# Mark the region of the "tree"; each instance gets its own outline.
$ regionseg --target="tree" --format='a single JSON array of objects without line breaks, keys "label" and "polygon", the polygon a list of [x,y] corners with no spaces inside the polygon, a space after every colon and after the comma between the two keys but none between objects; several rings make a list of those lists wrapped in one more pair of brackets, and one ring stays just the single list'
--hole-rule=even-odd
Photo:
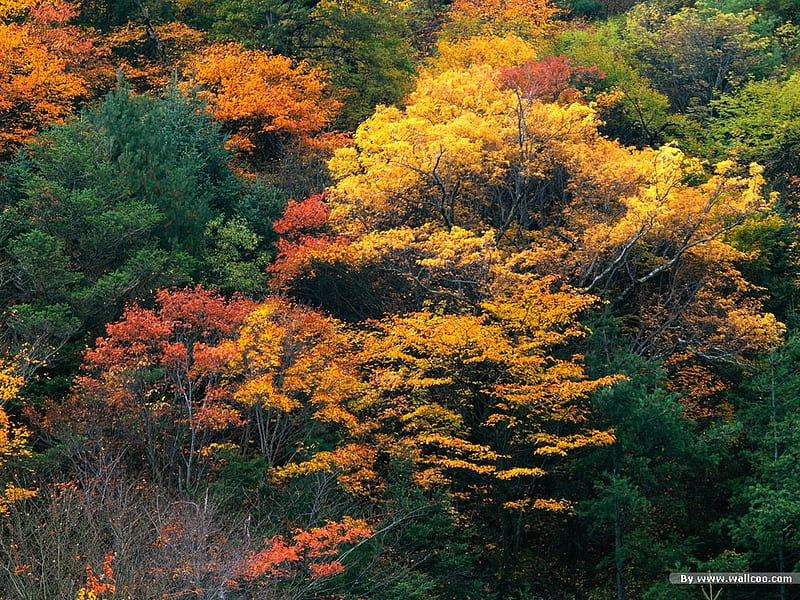
[{"label": "tree", "polygon": [[221,216],[209,221],[205,235],[210,241],[205,261],[207,265],[207,280],[221,290],[256,295],[266,289],[266,268],[269,262],[269,255],[264,249],[264,240],[252,230],[244,217],[237,215],[225,221]]},{"label": "tree", "polygon": [[283,289],[300,275],[308,271],[310,261],[317,252],[324,251],[326,247],[336,243],[335,239],[329,230],[330,207],[324,202],[324,195],[308,197],[300,202],[290,200],[285,207],[282,217],[272,225],[279,236],[277,243],[278,256],[274,264],[270,265],[271,283],[276,289]]},{"label": "tree", "polygon": [[213,29],[220,37],[235,39],[251,48],[269,48],[274,52],[305,61],[329,73],[338,98],[345,101],[336,123],[338,127],[353,128],[379,103],[393,103],[401,100],[413,70],[411,59],[413,51],[409,42],[410,34],[406,14],[408,7],[395,1],[362,0],[343,2],[254,2],[224,2],[216,7]]},{"label": "tree", "polygon": [[591,403],[598,426],[613,428],[616,437],[612,445],[591,449],[570,466],[581,499],[575,503],[580,525],[565,535],[580,535],[579,545],[590,539],[597,541],[586,565],[592,570],[587,579],[596,581],[598,592],[610,596],[614,589],[617,600],[645,596],[663,580],[663,566],[680,561],[687,565],[695,555],[717,551],[719,541],[709,533],[698,540],[697,531],[722,510],[726,499],[718,475],[727,456],[724,435],[695,421],[678,396],[667,389],[668,379],[661,366],[647,362],[619,347],[625,342],[611,323],[593,322],[594,337],[590,339],[586,370],[592,373],[622,372],[628,378],[612,387],[602,389],[592,396]]},{"label": "tree", "polygon": [[84,585],[77,591],[76,600],[106,600],[106,598],[113,598],[117,591],[117,586],[113,568],[114,554],[110,553],[105,556],[102,565],[102,570],[97,576],[89,563],[86,568],[86,579]]},{"label": "tree", "polygon": [[107,337],[97,339],[95,347],[86,352],[83,374],[76,378],[71,399],[63,408],[54,407],[52,419],[65,428],[115,446],[129,447],[131,460],[143,462],[154,480],[165,486],[190,492],[203,484],[201,452],[213,439],[213,434],[243,424],[243,417],[220,382],[226,365],[234,353],[230,339],[250,308],[250,303],[238,298],[227,301],[215,293],[198,288],[193,290],[160,291],[157,296],[155,308],[129,307],[119,322],[107,325]]},{"label": "tree", "polygon": [[757,162],[764,165],[766,174],[777,189],[784,189],[789,178],[800,175],[800,132],[796,126],[797,116],[800,112],[800,77],[795,75],[784,81],[775,79],[749,82],[734,92],[722,96],[711,104],[716,116],[709,121],[704,140],[714,153],[735,152],[743,160]]},{"label": "tree", "polygon": [[216,17],[212,29],[224,38],[233,38],[251,48],[268,48],[277,53],[305,61],[329,74],[331,84],[344,104],[337,120],[337,128],[353,129],[379,104],[390,104],[400,102],[408,88],[408,82],[413,73],[411,38],[407,15],[408,5],[394,0],[362,0],[301,2],[296,0],[290,2],[238,0],[229,0],[215,6]]},{"label": "tree", "polygon": [[238,587],[254,598],[296,598],[300,596],[316,596],[315,588],[324,586],[325,582],[345,571],[344,557],[355,547],[373,534],[372,529],[363,521],[346,518],[340,522],[331,522],[323,526],[302,530],[295,530],[289,540],[280,535],[265,540],[263,549],[251,553],[244,559],[235,576],[240,582]]},{"label": "tree", "polygon": [[350,344],[335,322],[314,311],[293,305],[277,298],[270,298],[250,311],[240,328],[233,347],[234,352],[226,368],[226,378],[233,380],[233,398],[247,421],[241,444],[243,450],[248,453],[252,447],[266,458],[268,467],[280,467],[292,461],[297,454],[302,455],[326,437],[327,430],[340,428],[353,434],[361,426],[348,408],[348,403],[357,396],[359,387],[348,358]]},{"label": "tree", "polygon": [[[262,255],[269,240],[257,235],[249,226],[252,220],[261,230],[274,203],[263,197],[257,183],[244,183],[231,168],[222,133],[201,106],[173,90],[161,99],[134,95],[123,86],[78,120],[53,126],[25,147],[24,153],[4,167],[2,236],[0,269],[4,275],[0,293],[5,306],[6,344],[18,350],[25,344],[30,356],[26,377],[56,355],[64,344],[86,332],[99,333],[104,323],[119,316],[125,303],[151,295],[153,289],[199,279],[255,293],[265,278],[242,267],[242,261]],[[220,266],[221,255],[238,261]]]},{"label": "tree", "polygon": [[344,1],[320,0],[310,14],[313,34],[307,55],[314,64],[319,64],[331,74],[331,81],[343,103],[337,126],[351,131],[372,113],[377,105],[401,104],[411,87],[415,54],[410,42],[413,35],[408,23],[407,4],[390,0],[348,0]]},{"label": "tree", "polygon": [[16,595],[38,600],[61,598],[75,600],[83,587],[83,600],[116,599],[122,597],[152,598],[167,594],[172,596],[233,594],[236,587],[232,576],[248,552],[256,550],[258,542],[239,538],[241,528],[230,522],[210,498],[197,503],[169,493],[138,475],[126,473],[119,454],[85,444],[73,447],[67,455],[74,466],[67,480],[39,481],[39,493],[28,501],[11,506],[3,524],[5,533],[0,541],[0,590],[6,597]]},{"label": "tree", "polygon": [[552,32],[557,24],[555,18],[559,13],[559,9],[549,0],[455,0],[451,6],[449,17],[451,21],[444,29],[443,36],[457,39],[470,37],[477,34],[502,35],[512,32],[516,33],[529,40],[537,40]]},{"label": "tree", "polygon": [[188,3],[188,10],[204,19],[209,25],[214,36],[223,39],[233,39],[252,48],[268,48],[278,54],[290,56],[299,48],[298,40],[306,33],[311,22],[310,15],[317,2],[279,2],[272,0],[264,2],[256,2],[252,0],[228,0],[214,5],[201,1]]},{"label": "tree", "polygon": [[569,58],[563,55],[544,58],[538,61],[530,60],[520,67],[503,69],[502,78],[505,85],[519,93],[521,97],[528,99],[535,98],[544,103],[568,103],[577,101],[581,99],[581,93],[580,88],[587,88],[597,81],[604,78],[605,74],[598,67],[585,67],[572,65]]},{"label": "tree", "polygon": [[[500,238],[516,223],[529,221],[537,184],[546,179],[562,149],[570,143],[596,136],[596,115],[590,108],[579,104],[560,106],[523,98],[502,84],[497,70],[485,64],[464,71],[448,71],[438,75],[422,75],[405,111],[392,107],[380,109],[355,132],[354,147],[339,151],[331,163],[332,172],[337,182],[331,193],[334,220],[345,220],[359,227],[389,228],[404,223],[416,225],[432,219],[447,228],[455,226],[470,228],[493,227]],[[388,143],[374,143],[378,138]]]},{"label": "tree", "polygon": [[78,11],[66,2],[24,2],[17,5],[10,4],[0,11],[0,47],[2,51],[0,68],[0,155],[7,157],[44,125],[62,120],[72,113],[81,100],[86,99],[96,86],[103,85],[108,75],[105,53],[95,45],[89,33],[67,23],[78,15]]},{"label": "tree", "polygon": [[260,161],[275,160],[285,154],[285,146],[293,141],[308,144],[314,135],[322,133],[333,121],[341,104],[332,98],[327,73],[304,62],[296,64],[290,58],[263,51],[247,50],[238,44],[213,45],[194,57],[189,66],[191,75],[190,84],[199,88],[198,95],[209,103],[209,111],[233,133],[232,143],[240,149],[257,156]]},{"label": "tree", "polygon": [[81,0],[82,20],[91,26],[105,32],[121,28],[125,28],[137,22],[144,22],[149,27],[155,22],[161,22],[172,19],[182,7],[166,0],[150,0],[146,3],[136,0]]},{"label": "tree", "polygon": [[429,70],[434,73],[439,73],[447,71],[462,71],[467,70],[474,65],[490,65],[496,67],[520,66],[529,61],[534,61],[539,55],[534,45],[512,32],[502,36],[492,35],[476,35],[463,39],[452,40],[445,37],[440,38],[435,50],[435,58],[429,63]]},{"label": "tree", "polygon": [[39,187],[57,186],[70,193],[96,193],[107,202],[110,196],[117,202],[134,199],[158,210],[162,216],[157,228],[162,247],[199,255],[206,223],[211,217],[231,208],[241,187],[229,165],[229,156],[223,148],[224,138],[219,129],[195,101],[182,97],[173,88],[162,98],[135,95],[123,84],[95,108],[86,112],[82,119],[52,128],[27,150],[28,160],[20,159],[21,172],[17,176],[17,188],[8,190],[13,200],[26,197],[24,186],[33,178],[41,182]]},{"label": "tree", "polygon": [[[355,238],[335,233],[331,228],[329,207],[321,197],[312,197],[300,203],[289,202],[283,219],[276,221],[275,227],[280,233],[278,258],[270,268],[273,287],[336,314],[345,314],[352,320],[369,316],[423,310],[430,301],[459,310],[466,306],[474,306],[489,293],[489,286],[505,269],[492,231],[478,235],[460,227],[444,230],[431,223],[414,228],[406,227],[368,233]],[[352,312],[356,301],[362,312]]]},{"label": "tree", "polygon": [[559,33],[554,43],[554,51],[569,56],[573,63],[588,67],[597,66],[606,76],[595,85],[597,90],[609,93],[620,92],[624,94],[618,103],[604,112],[601,131],[611,139],[619,139],[623,144],[641,147],[645,145],[656,146],[664,142],[664,131],[669,125],[668,115],[670,106],[668,98],[662,93],[656,90],[652,84],[635,65],[635,61],[625,50],[618,28],[612,23],[607,23],[594,30],[567,30]]},{"label": "tree", "polygon": [[729,91],[751,73],[757,73],[765,57],[767,40],[750,31],[756,17],[755,13],[727,14],[701,3],[697,7],[685,7],[673,15],[665,15],[658,7],[639,5],[628,13],[624,36],[633,54],[644,66],[644,73],[670,100],[674,108],[681,112],[709,106],[710,101]]},{"label": "tree", "polygon": [[421,77],[406,109],[382,108],[356,132],[353,147],[339,150],[330,166],[337,182],[330,192],[334,228],[351,236],[367,235],[370,229],[393,230],[405,222],[415,229],[430,221],[445,229],[491,230],[503,251],[518,254],[518,263],[536,274],[559,273],[585,292],[597,292],[614,301],[618,310],[639,315],[640,333],[636,341],[638,353],[663,356],[682,349],[708,360],[737,361],[771,346],[780,336],[781,328],[772,315],[762,314],[757,290],[744,281],[734,262],[745,257],[727,239],[750,219],[757,220],[773,207],[774,198],[763,193],[764,180],[759,167],[751,166],[749,176],[729,160],[717,164],[715,173],[706,173],[698,161],[669,146],[656,150],[626,148],[599,135],[597,111],[583,103],[547,103],[534,98],[523,77],[504,81],[498,70],[484,64],[463,72],[451,71]]},{"label": "tree", "polygon": [[[76,433],[134,449],[131,459],[136,467],[143,463],[156,481],[171,488],[192,491],[203,485],[202,475],[232,442],[243,455],[264,457],[267,467],[279,471],[303,459],[320,443],[330,443],[342,435],[356,436],[362,425],[348,407],[360,388],[349,359],[349,342],[333,321],[315,312],[273,297],[257,305],[237,297],[227,301],[215,293],[199,288],[158,292],[154,309],[130,306],[119,322],[107,325],[107,334],[86,353],[83,374],[75,380],[71,401],[62,409],[54,405],[51,420]],[[92,414],[104,415],[102,421],[93,420]]]},{"label": "tree", "polygon": [[[624,200],[619,219],[608,219],[618,208],[601,209],[595,224],[589,226],[576,238],[578,247],[590,251],[595,258],[584,258],[581,279],[581,285],[585,290],[618,289],[618,301],[630,294],[643,294],[649,281],[657,281],[667,271],[674,273],[669,291],[676,304],[672,305],[661,299],[657,311],[663,311],[668,306],[683,317],[679,337],[662,336],[669,320],[663,312],[645,312],[650,316],[644,319],[648,332],[641,342],[645,346],[658,338],[676,348],[688,348],[691,352],[709,359],[739,359],[745,355],[768,347],[779,338],[782,328],[771,315],[759,315],[759,302],[731,261],[739,252],[724,241],[724,235],[770,207],[770,200],[765,200],[761,188],[764,182],[758,166],[751,166],[751,177],[736,176],[731,171],[733,165],[728,162],[718,164],[716,174],[700,185],[681,184],[698,165],[673,148],[665,147],[653,156],[654,169],[645,175],[647,183],[635,195]],[[706,260],[716,263],[716,277],[700,277],[697,270]],[[621,268],[627,271],[620,288],[611,281],[622,273]],[[648,259],[632,257],[639,251],[649,254]],[[581,216],[593,213],[587,205]],[[598,208],[603,200],[597,199],[591,205]],[[721,297],[720,290],[726,290],[727,297]],[[714,310],[722,318],[711,316]],[[611,243],[610,247],[603,249],[604,243]]]},{"label": "tree", "polygon": [[189,57],[210,44],[207,33],[177,21],[171,21],[162,23],[152,22],[148,19],[143,23],[139,23],[134,20],[114,28],[103,36],[103,44],[109,49],[112,61],[117,72],[121,72],[126,82],[138,93],[159,93],[174,81],[177,69],[186,63]]},{"label": "tree", "polygon": [[[532,511],[568,511],[569,499],[547,496],[557,461],[581,448],[608,444],[614,440],[611,431],[595,429],[588,423],[583,401],[588,393],[613,383],[616,377],[587,379],[578,355],[560,354],[557,349],[586,335],[576,316],[594,301],[591,297],[576,295],[552,279],[511,278],[496,286],[490,298],[481,303],[481,311],[471,314],[420,312],[385,318],[367,337],[362,360],[375,392],[368,411],[376,417],[379,431],[395,440],[387,447],[406,448],[417,462],[416,482],[424,487],[447,486],[461,501],[462,509],[485,535],[499,536],[491,542],[500,552],[498,567],[505,582],[513,580],[516,563],[525,545],[525,524]],[[491,514],[481,509],[492,505]]]},{"label": "tree", "polygon": [[4,409],[5,404],[16,397],[23,383],[23,378],[18,375],[13,364],[2,362],[0,366],[0,483],[3,487],[0,491],[0,519],[6,514],[11,504],[36,495],[36,490],[22,488],[15,484],[13,474],[8,472],[14,461],[31,456],[28,444],[30,433],[25,427],[12,425],[7,414]]},{"label": "tree", "polygon": [[[750,471],[735,488],[737,514],[723,518],[734,544],[748,551],[752,564],[765,569],[770,568],[792,570],[800,561],[800,536],[796,527],[797,517],[800,506],[797,501],[797,482],[791,473],[800,449],[796,426],[799,413],[796,393],[798,382],[796,363],[798,344],[797,335],[791,335],[783,346],[775,349],[759,363],[759,372],[743,386],[735,398],[741,421],[739,434],[742,445],[742,458],[750,465]],[[787,598],[787,590],[781,585],[780,598]]]},{"label": "tree", "polygon": [[326,195],[315,195],[300,202],[288,201],[282,218],[275,221],[274,227],[279,236],[277,243],[278,254],[274,263],[268,267],[271,288],[282,293],[288,293],[303,303],[320,308],[337,317],[353,321],[382,314],[386,302],[386,288],[369,269],[363,271],[357,257],[350,247],[350,237],[334,233],[330,219],[331,208],[325,200]]}]

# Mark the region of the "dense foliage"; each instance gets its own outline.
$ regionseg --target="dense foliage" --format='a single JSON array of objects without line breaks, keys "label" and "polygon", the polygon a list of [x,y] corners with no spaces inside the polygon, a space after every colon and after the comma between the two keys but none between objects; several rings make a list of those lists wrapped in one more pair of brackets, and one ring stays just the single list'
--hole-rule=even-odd
[{"label": "dense foliage", "polygon": [[[179,0],[8,0],[0,15],[0,600],[258,599],[437,600],[678,600],[716,596],[719,590],[669,584],[669,572],[800,572],[798,233],[800,202],[800,36],[796,2],[549,0]],[[725,586],[723,599],[797,598],[790,586]]]}]

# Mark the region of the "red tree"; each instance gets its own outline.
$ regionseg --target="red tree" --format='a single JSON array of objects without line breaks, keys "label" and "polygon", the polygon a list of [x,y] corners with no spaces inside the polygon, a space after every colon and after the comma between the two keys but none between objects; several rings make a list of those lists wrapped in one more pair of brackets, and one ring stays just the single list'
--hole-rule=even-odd
[{"label": "red tree", "polygon": [[345,568],[342,558],[348,552],[347,547],[352,547],[371,536],[373,531],[365,522],[347,517],[341,521],[328,523],[324,526],[306,530],[296,529],[291,538],[287,540],[282,536],[276,536],[266,540],[264,548],[247,556],[238,571],[236,578],[242,586],[252,591],[278,585],[292,588],[295,592],[291,597],[299,597],[304,593],[315,587],[324,580],[344,572]]},{"label": "red tree", "polygon": [[579,65],[572,65],[569,58],[563,55],[547,57],[536,61],[528,61],[524,66],[503,69],[501,75],[503,83],[509,88],[518,91],[524,98],[537,100],[548,103],[561,101],[569,103],[580,98],[580,90],[590,86],[599,80],[604,79],[606,75],[596,66],[587,67]]},{"label": "red tree", "polygon": [[[120,444],[139,452],[139,457],[151,467],[155,479],[161,483],[174,484],[183,489],[190,488],[197,480],[202,463],[198,460],[201,449],[211,441],[213,433],[240,424],[242,419],[221,382],[222,371],[234,351],[232,341],[234,332],[252,306],[251,302],[238,298],[226,300],[215,293],[199,288],[184,290],[164,290],[157,294],[155,308],[129,307],[119,322],[107,326],[107,336],[97,340],[96,346],[85,354],[84,374],[76,378],[71,399],[59,414],[50,417],[67,421],[66,425],[112,444]],[[178,480],[164,480],[178,473]]]}]

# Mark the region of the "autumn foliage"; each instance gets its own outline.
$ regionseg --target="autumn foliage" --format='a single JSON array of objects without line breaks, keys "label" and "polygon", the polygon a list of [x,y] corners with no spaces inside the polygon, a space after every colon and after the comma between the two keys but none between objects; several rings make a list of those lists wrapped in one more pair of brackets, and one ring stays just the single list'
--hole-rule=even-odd
[{"label": "autumn foliage", "polygon": [[[382,108],[355,133],[354,146],[338,151],[330,166],[338,181],[331,192],[332,216],[343,231],[375,229],[394,231],[402,223],[436,222],[446,230],[492,228],[496,239],[509,250],[525,247],[514,260],[540,274],[559,273],[579,289],[627,301],[638,294],[657,300],[658,308],[641,299],[642,351],[667,354],[681,343],[702,354],[712,347],[714,356],[737,359],[767,347],[778,339],[782,329],[770,315],[760,314],[756,291],[742,281],[734,262],[743,256],[725,240],[725,233],[769,210],[772,201],[762,192],[763,178],[755,165],[746,176],[731,162],[722,162],[707,176],[698,162],[673,147],[637,150],[624,147],[599,136],[599,118],[593,106],[577,102],[569,77],[599,77],[596,71],[573,70],[565,61],[555,59],[500,71],[487,65],[423,76],[406,109]],[[705,291],[692,287],[700,270],[717,275],[701,279]],[[653,290],[668,274],[675,274],[663,294]],[[704,301],[714,297],[714,311]],[[706,329],[703,333],[695,328],[700,321]],[[364,233],[365,242],[377,234]]]},{"label": "autumn foliage", "polygon": [[247,315],[233,345],[234,353],[226,368],[226,377],[232,379],[233,397],[248,422],[243,443],[245,449],[252,442],[272,467],[285,464],[322,430],[332,427],[353,433],[359,428],[357,420],[348,408],[348,401],[357,395],[357,383],[348,359],[350,342],[334,321],[317,312],[277,298],[271,298],[257,306]]},{"label": "autumn foliage", "polygon": [[[52,422],[66,421],[80,431],[137,448],[143,455],[156,477],[179,477],[172,484],[191,487],[196,482],[199,452],[213,433],[239,424],[242,416],[219,386],[221,374],[233,351],[231,346],[225,344],[246,315],[251,303],[238,298],[228,301],[213,292],[199,288],[191,290],[162,291],[157,295],[155,308],[129,307],[119,322],[107,326],[107,334],[85,355],[85,373],[76,380],[74,397],[66,410],[55,409]],[[99,413],[105,416],[100,422],[95,418]]]},{"label": "autumn foliage", "polygon": [[520,94],[525,99],[535,98],[543,102],[562,102],[569,103],[580,99],[580,90],[605,77],[604,73],[597,67],[572,66],[568,57],[562,56],[547,57],[537,61],[529,61],[520,67],[503,69],[501,76],[503,83]]},{"label": "autumn foliage", "polygon": [[10,504],[35,496],[35,490],[22,488],[8,478],[8,462],[31,456],[28,444],[30,437],[30,432],[27,428],[12,424],[2,405],[17,397],[22,386],[23,381],[12,364],[5,362],[0,368],[0,483],[3,487],[0,491],[0,518],[7,512]]},{"label": "autumn foliage", "polygon": [[185,63],[188,58],[196,53],[198,49],[210,44],[206,33],[179,22],[172,22],[148,26],[132,21],[105,34],[103,38],[103,44],[109,48],[115,69],[122,74],[127,82],[138,91],[157,91],[162,89],[174,79],[177,66]]},{"label": "autumn foliage", "polygon": [[76,600],[104,600],[113,598],[117,591],[117,587],[113,569],[114,553],[109,553],[104,558],[100,573],[96,575],[90,564],[86,568],[86,580],[84,586],[79,589]]},{"label": "autumn foliage", "polygon": [[423,312],[385,319],[367,339],[363,359],[373,377],[384,414],[382,427],[392,426],[400,444],[412,449],[419,462],[418,482],[428,486],[449,482],[457,486],[464,472],[470,473],[466,480],[484,482],[474,490],[510,510],[565,507],[562,501],[525,496],[526,484],[513,491],[515,482],[535,480],[548,474],[544,464],[584,446],[611,444],[614,432],[593,430],[582,425],[587,421],[579,400],[592,391],[615,382],[613,377],[589,381],[577,355],[557,358],[558,347],[586,335],[574,316],[595,301],[591,296],[576,296],[553,280],[519,280],[514,281],[516,290],[495,287],[494,299],[482,303],[482,313],[442,315]]},{"label": "autumn foliage", "polygon": [[263,51],[247,50],[234,44],[210,46],[190,62],[191,85],[199,87],[199,96],[209,102],[209,107],[215,117],[227,125],[232,133],[231,144],[244,151],[260,153],[267,157],[280,157],[280,147],[291,140],[308,143],[313,135],[322,133],[335,117],[339,104],[331,95],[327,74],[305,63],[295,63],[291,58]]},{"label": "autumn foliage", "polygon": [[292,579],[313,583],[342,573],[345,569],[341,556],[346,548],[350,547],[370,537],[373,532],[365,522],[347,518],[340,522],[332,522],[325,525],[307,530],[295,530],[288,540],[279,535],[265,540],[263,549],[250,554],[243,562],[236,575],[247,588],[268,586],[272,580]]},{"label": "autumn foliage", "polygon": [[494,34],[515,31],[531,39],[543,36],[553,30],[559,10],[550,0],[457,0],[451,5],[450,16],[452,22],[450,32],[458,37],[467,37],[476,33],[487,33]]},{"label": "autumn foliage", "polygon": [[59,0],[53,3],[47,1],[4,5],[0,13],[0,117],[2,124],[0,131],[0,153],[7,155],[45,124],[62,119],[73,112],[79,100],[86,97],[110,75],[105,66],[106,51],[96,45],[91,33],[68,23],[79,14],[75,6]]},{"label": "autumn foliage", "polygon": [[277,244],[278,255],[276,261],[269,268],[272,285],[278,289],[284,289],[297,279],[307,274],[318,257],[329,256],[331,252],[338,252],[347,239],[334,234],[330,226],[330,206],[326,203],[324,194],[310,197],[299,202],[289,201],[281,218],[272,225],[279,238]]},{"label": "autumn foliage", "polygon": [[[798,314],[800,103],[798,0],[770,1],[748,8],[578,0],[219,0],[81,0],[8,0],[0,11],[0,599],[95,600],[235,598],[253,600],[505,600],[511,598],[665,598],[664,565],[684,565],[688,571],[787,572],[800,563]],[[742,600],[763,600],[770,591],[736,590]]]}]

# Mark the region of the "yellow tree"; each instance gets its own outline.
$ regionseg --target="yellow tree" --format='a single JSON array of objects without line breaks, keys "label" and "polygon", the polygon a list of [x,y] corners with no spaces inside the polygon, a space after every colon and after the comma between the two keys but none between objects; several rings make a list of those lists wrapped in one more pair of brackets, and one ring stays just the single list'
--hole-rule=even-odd
[{"label": "yellow tree", "polygon": [[330,165],[337,182],[330,194],[335,218],[366,229],[393,227],[401,223],[439,222],[446,227],[459,226],[474,229],[492,227],[500,238],[517,223],[529,228],[531,220],[542,217],[534,213],[547,199],[560,193],[558,173],[571,152],[598,139],[598,118],[591,107],[581,104],[547,104],[508,88],[498,69],[484,63],[464,71],[454,70],[422,75],[406,109],[382,108],[356,131],[353,147],[339,150]]},{"label": "yellow tree", "polygon": [[735,264],[749,257],[729,243],[726,236],[749,219],[758,219],[769,211],[774,200],[763,192],[764,181],[757,165],[744,174],[730,161],[718,164],[712,174],[706,174],[701,164],[673,147],[639,151],[621,148],[604,141],[592,150],[575,156],[569,189],[575,192],[556,237],[546,231],[532,234],[532,249],[528,254],[532,268],[562,272],[587,292],[603,292],[619,306],[633,306],[640,316],[639,350],[664,356],[682,350],[711,361],[739,361],[753,353],[765,351],[779,340],[783,328],[772,315],[762,313],[757,289],[745,281]]},{"label": "yellow tree", "polygon": [[491,182],[501,177],[506,161],[504,142],[512,125],[508,111],[509,98],[495,83],[495,70],[490,66],[476,66],[467,71],[449,71],[436,75],[422,74],[406,108],[382,107],[356,131],[353,146],[337,152],[330,166],[337,183],[331,191],[333,219],[364,230],[389,228],[405,223],[418,224],[433,220],[447,227],[470,225],[471,216],[463,208],[466,200],[478,194]]},{"label": "yellow tree", "polygon": [[492,284],[491,295],[473,311],[462,313],[419,312],[388,317],[376,323],[365,339],[362,361],[372,394],[369,409],[377,421],[376,428],[388,451],[412,455],[417,466],[415,478],[424,487],[446,486],[458,499],[464,514],[477,519],[495,518],[487,529],[500,532],[497,540],[504,564],[511,569],[524,538],[524,525],[536,511],[568,511],[569,500],[552,495],[553,473],[562,459],[582,448],[612,443],[614,432],[592,429],[584,400],[590,392],[613,383],[616,378],[587,379],[579,356],[570,349],[588,333],[576,318],[596,300],[576,293],[554,279],[514,275],[507,271]]},{"label": "yellow tree", "polygon": [[9,462],[31,455],[27,446],[29,431],[23,427],[12,425],[3,407],[6,402],[16,397],[23,383],[22,377],[17,374],[14,366],[4,360],[0,365],[0,481],[4,486],[0,491],[0,516],[7,512],[9,504],[33,496],[36,491],[18,487],[10,481],[6,472]]},{"label": "yellow tree", "polygon": [[334,321],[315,311],[300,307],[278,298],[270,298],[253,309],[245,319],[236,338],[233,357],[226,369],[235,402],[242,407],[242,413],[248,420],[243,443],[246,451],[252,442],[271,467],[279,467],[306,453],[305,445],[310,444],[326,428],[340,429],[351,434],[358,430],[359,423],[346,405],[358,393],[358,384],[347,357],[350,352],[347,340]]},{"label": "yellow tree", "polygon": [[443,37],[438,42],[434,59],[430,61],[429,70],[438,73],[450,70],[467,70],[474,65],[486,64],[497,67],[520,66],[537,57],[537,51],[532,44],[511,31],[503,36],[486,34],[472,36],[465,39],[454,40]]},{"label": "yellow tree", "polygon": [[[323,306],[334,312],[352,315],[352,311],[336,304],[356,302],[362,310],[356,316],[420,310],[434,300],[441,308],[449,307],[460,311],[466,306],[475,306],[489,293],[488,289],[503,261],[492,231],[478,234],[457,226],[447,230],[431,222],[417,227],[404,227],[374,231],[358,236],[331,233],[329,223],[330,210],[320,198],[310,198],[301,203],[290,202],[285,212],[298,229],[284,229],[290,221],[286,216],[275,224],[281,234],[278,259],[272,267],[272,285],[310,303]],[[351,299],[335,292],[352,288],[359,294]],[[306,225],[312,226],[306,229],[295,220],[303,210]]]},{"label": "yellow tree", "polygon": [[516,32],[531,40],[536,40],[552,32],[557,24],[556,17],[560,10],[549,0],[455,0],[452,4],[450,12],[450,22],[444,32],[445,37],[461,38],[483,33],[504,35],[509,32]]},{"label": "yellow tree", "polygon": [[756,166],[748,173],[728,161],[707,172],[700,163],[671,147],[639,150],[624,147],[599,135],[596,107],[579,102],[543,102],[518,78],[500,76],[501,70],[485,64],[466,69],[422,74],[406,109],[382,108],[356,132],[353,146],[339,151],[330,165],[336,182],[329,195],[334,229],[350,235],[434,223],[448,231],[458,227],[482,234],[491,228],[502,251],[514,255],[519,268],[538,274],[559,273],[575,287],[614,300],[614,309],[630,316],[637,329],[635,345],[640,353],[663,356],[685,350],[704,360],[739,360],[776,342],[782,327],[762,311],[757,291],[744,280],[734,263],[747,257],[728,243],[729,235],[749,219],[756,219],[770,210],[772,200],[763,194],[763,181]]}]

